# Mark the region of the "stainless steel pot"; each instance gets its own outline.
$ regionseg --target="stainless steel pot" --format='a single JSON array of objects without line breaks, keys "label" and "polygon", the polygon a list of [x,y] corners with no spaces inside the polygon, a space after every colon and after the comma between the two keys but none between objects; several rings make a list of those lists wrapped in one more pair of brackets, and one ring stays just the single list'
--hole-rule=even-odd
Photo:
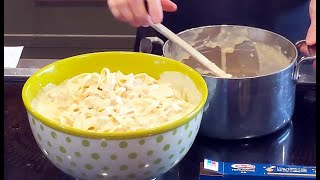
[{"label": "stainless steel pot", "polygon": [[[305,41],[300,41],[295,45],[285,38],[275,33],[266,30],[244,26],[222,25],[216,26],[208,26],[191,29],[182,32],[177,35],[201,52],[203,49],[198,49],[203,42],[218,35],[223,27],[225,29],[231,28],[246,29],[251,40],[273,46],[279,46],[284,54],[291,62],[287,67],[279,71],[269,74],[260,76],[234,79],[225,79],[207,76],[203,76],[208,86],[209,94],[206,105],[200,130],[200,134],[210,137],[225,139],[240,139],[261,136],[272,133],[280,129],[290,122],[293,114],[295,101],[295,91],[301,65],[305,63],[312,63],[316,57],[315,53],[308,57],[302,57],[298,62],[298,51],[296,46],[301,46],[305,44]],[[151,37],[144,38],[140,45],[140,50],[144,52],[151,52],[152,47],[152,43],[163,44],[163,56],[182,61],[184,51],[179,47],[170,41],[163,43],[159,38]],[[238,52],[243,49],[237,49]]]}]

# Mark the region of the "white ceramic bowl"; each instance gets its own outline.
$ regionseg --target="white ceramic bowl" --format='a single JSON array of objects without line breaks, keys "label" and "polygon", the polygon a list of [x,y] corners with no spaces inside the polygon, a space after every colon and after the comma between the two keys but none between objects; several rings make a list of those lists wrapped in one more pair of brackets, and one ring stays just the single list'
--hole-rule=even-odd
[{"label": "white ceramic bowl", "polygon": [[[198,132],[203,112],[203,107],[207,97],[207,86],[201,76],[195,71],[189,67],[181,63],[163,57],[139,53],[111,52],[95,53],[77,56],[69,58],[56,62],[45,67],[28,79],[23,88],[22,97],[28,113],[28,117],[33,134],[40,148],[47,158],[57,167],[64,172],[78,179],[118,179],[122,180],[127,179],[150,179],[162,175],[178,163],[185,155],[191,147]],[[183,73],[191,78],[195,83],[198,89],[202,95],[201,102],[192,112],[185,117],[181,119],[154,129],[144,130],[135,132],[117,133],[105,133],[89,132],[61,126],[38,113],[32,108],[30,104],[32,100],[37,94],[40,89],[50,82],[59,83],[78,74],[86,72],[100,71],[103,67],[107,67],[112,70],[119,70],[123,72],[134,72],[132,73],[144,72],[155,77],[165,71],[169,71],[174,70]]]}]

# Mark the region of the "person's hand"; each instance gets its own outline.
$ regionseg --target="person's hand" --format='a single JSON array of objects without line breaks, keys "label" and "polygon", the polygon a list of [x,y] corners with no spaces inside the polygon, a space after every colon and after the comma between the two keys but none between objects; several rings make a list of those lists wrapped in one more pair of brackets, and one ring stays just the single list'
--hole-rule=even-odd
[{"label": "person's hand", "polygon": [[[177,10],[177,8],[176,4],[169,0],[107,0],[108,5],[110,10],[114,17],[124,22],[126,22],[130,24],[135,27],[143,26],[145,27],[149,26],[153,23],[161,23],[163,19],[163,11],[169,12],[173,12]],[[145,6],[147,3],[147,7]]]}]

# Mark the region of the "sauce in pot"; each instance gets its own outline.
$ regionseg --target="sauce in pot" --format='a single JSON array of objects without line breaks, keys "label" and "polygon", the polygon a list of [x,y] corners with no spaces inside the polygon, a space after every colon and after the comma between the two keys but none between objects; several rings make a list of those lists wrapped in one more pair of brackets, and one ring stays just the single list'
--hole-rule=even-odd
[{"label": "sauce in pot", "polygon": [[[195,47],[197,49],[224,71],[227,73],[232,74],[233,78],[252,77],[270,74],[281,70],[290,65],[291,61],[286,56],[279,46],[272,46],[259,42],[254,41],[249,38],[248,31],[247,29],[240,28],[232,30],[232,31],[221,28],[220,34],[212,38],[208,38],[204,39],[202,44]],[[195,59],[185,52],[180,52],[178,59],[182,59],[182,62],[196,69],[200,74],[204,75],[213,76],[209,70],[199,63]]]}]

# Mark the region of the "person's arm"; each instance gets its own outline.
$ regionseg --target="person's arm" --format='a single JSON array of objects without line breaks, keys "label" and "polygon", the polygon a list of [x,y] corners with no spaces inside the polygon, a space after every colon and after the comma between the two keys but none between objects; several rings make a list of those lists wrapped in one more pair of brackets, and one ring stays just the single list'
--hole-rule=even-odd
[{"label": "person's arm", "polygon": [[312,45],[316,44],[316,0],[311,0],[310,2],[309,11],[310,19],[311,21],[310,26],[307,33],[306,40],[306,41],[308,45]]},{"label": "person's arm", "polygon": [[[163,19],[163,11],[169,12],[173,12],[177,10],[177,8],[176,4],[169,0],[107,0],[109,8],[114,17],[124,22],[126,22],[130,24],[135,27],[144,26],[150,26],[151,23],[161,23]],[[145,1],[147,3],[148,11],[148,13],[145,5]]]},{"label": "person's arm", "polygon": [[[316,0],[310,0],[309,10],[310,20],[310,24],[306,37],[306,41],[307,45],[311,46],[316,44]],[[300,51],[306,55],[310,55],[307,47],[301,47]],[[316,61],[314,61],[313,66],[315,69],[316,67]]]}]

